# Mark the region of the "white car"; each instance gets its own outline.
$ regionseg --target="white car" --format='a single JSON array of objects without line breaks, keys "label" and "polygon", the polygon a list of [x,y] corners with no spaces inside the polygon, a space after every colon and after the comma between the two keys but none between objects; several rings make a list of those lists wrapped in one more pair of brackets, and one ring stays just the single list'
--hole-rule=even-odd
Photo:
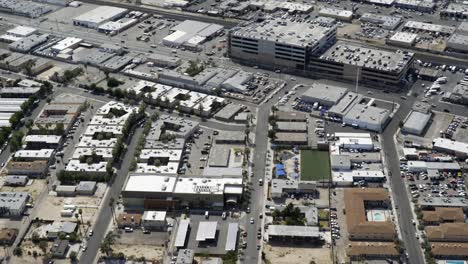
[{"label": "white car", "polygon": [[254,224],[254,218],[252,216],[250,219],[250,224]]}]

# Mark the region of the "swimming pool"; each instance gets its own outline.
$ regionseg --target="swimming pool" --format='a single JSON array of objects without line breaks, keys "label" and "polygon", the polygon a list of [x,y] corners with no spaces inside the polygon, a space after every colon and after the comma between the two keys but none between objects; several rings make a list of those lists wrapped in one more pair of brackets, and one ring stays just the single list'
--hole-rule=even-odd
[{"label": "swimming pool", "polygon": [[465,264],[466,262],[462,260],[448,260],[444,263],[449,264]]},{"label": "swimming pool", "polygon": [[[373,220],[376,221],[384,221],[384,215],[380,212],[374,212],[373,215]],[[457,264],[459,263],[454,263]],[[465,263],[460,263],[463,264]]]}]

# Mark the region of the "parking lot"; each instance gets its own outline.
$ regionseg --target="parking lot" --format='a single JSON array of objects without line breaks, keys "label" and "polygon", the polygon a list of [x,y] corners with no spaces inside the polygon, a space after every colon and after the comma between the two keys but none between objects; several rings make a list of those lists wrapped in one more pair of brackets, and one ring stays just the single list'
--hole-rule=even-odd
[{"label": "parking lot", "polygon": [[186,144],[185,155],[182,157],[184,165],[181,167],[185,169],[185,175],[190,176],[201,175],[208,161],[208,157],[213,141],[212,134],[213,136],[213,130],[206,128],[201,128],[198,132],[193,135],[191,139],[188,140]]},{"label": "parking lot", "polygon": [[[195,250],[195,254],[206,253],[217,255],[226,253],[225,248],[227,236],[228,228],[228,224],[232,222],[236,222],[237,221],[229,217],[224,221],[221,216],[210,215],[207,220],[204,215],[190,215],[190,227],[188,235],[187,233],[188,240],[186,249],[187,248]],[[213,241],[209,241],[201,242],[196,240],[199,224],[204,221],[217,221],[217,229],[215,238]]]},{"label": "parking lot", "polygon": [[468,198],[466,191],[466,187],[464,179],[467,176],[461,172],[444,172],[429,176],[427,172],[409,172],[404,162],[403,162],[400,167],[402,174],[401,174],[407,181],[410,194],[414,199],[422,199],[434,197],[457,197]]}]

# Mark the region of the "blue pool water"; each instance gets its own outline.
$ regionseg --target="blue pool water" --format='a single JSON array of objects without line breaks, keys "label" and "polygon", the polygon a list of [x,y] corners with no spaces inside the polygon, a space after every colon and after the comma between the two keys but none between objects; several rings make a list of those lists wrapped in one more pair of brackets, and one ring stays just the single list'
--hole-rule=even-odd
[{"label": "blue pool water", "polygon": [[[384,219],[384,217],[382,213],[376,212],[375,212],[373,216],[375,222],[376,221],[383,221]],[[460,264],[458,263],[452,263],[455,264]],[[465,263],[460,263],[463,264]]]},{"label": "blue pool water", "polygon": [[465,264],[465,261],[461,260],[448,260],[447,259],[446,264]]}]

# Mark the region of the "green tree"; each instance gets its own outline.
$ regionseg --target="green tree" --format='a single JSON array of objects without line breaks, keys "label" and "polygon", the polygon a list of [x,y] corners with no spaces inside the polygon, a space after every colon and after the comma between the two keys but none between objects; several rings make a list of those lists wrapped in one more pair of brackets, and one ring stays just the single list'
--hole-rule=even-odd
[{"label": "green tree", "polygon": [[25,64],[24,69],[24,73],[29,76],[32,76],[33,74],[33,69],[36,64],[36,61],[34,60],[30,60]]},{"label": "green tree", "polygon": [[55,125],[54,133],[55,135],[59,135],[60,136],[65,134],[64,124],[60,122]]},{"label": "green tree", "polygon": [[18,246],[14,248],[13,253],[15,256],[22,256],[23,252],[23,251],[21,247]]},{"label": "green tree", "polygon": [[124,84],[124,82],[120,81],[115,78],[111,77],[112,78],[108,78],[107,82],[107,86],[111,88],[114,88],[120,86],[122,84]]},{"label": "green tree", "polygon": [[48,245],[47,241],[43,240],[42,239],[39,243],[39,248],[45,253],[46,253]]},{"label": "green tree", "polygon": [[76,262],[77,260],[77,253],[74,251],[72,251],[69,256],[70,259],[72,263]]}]

